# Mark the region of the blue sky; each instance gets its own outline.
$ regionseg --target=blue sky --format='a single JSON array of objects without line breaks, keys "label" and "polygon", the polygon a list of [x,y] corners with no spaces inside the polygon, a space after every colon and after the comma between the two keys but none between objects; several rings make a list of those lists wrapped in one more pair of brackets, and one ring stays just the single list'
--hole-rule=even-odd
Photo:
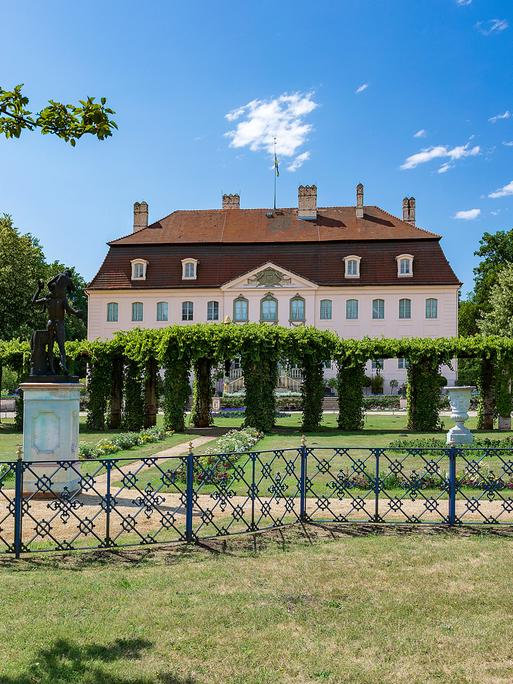
[{"label": "blue sky", "polygon": [[131,231],[133,201],[146,199],[152,221],[178,209],[219,207],[222,192],[240,192],[242,207],[272,206],[273,177],[269,144],[275,128],[278,132],[280,167],[278,205],[296,206],[298,184],[317,183],[320,205],[354,204],[355,183],[365,183],[365,201],[400,215],[403,195],[417,197],[417,224],[442,234],[444,250],[467,291],[472,287],[473,253],[483,232],[513,228],[513,3],[506,0],[393,0],[287,1],[109,2],[1,2],[3,30],[0,46],[0,84],[7,89],[22,81],[35,109],[49,98],[72,102],[85,95],[106,96],[115,110],[119,131],[106,143],[84,138],[74,150],[61,140],[30,133],[17,141],[0,140],[0,211],[12,214],[18,227],[39,237],[48,255],[76,266],[87,280],[94,275],[106,251],[105,242]]}]

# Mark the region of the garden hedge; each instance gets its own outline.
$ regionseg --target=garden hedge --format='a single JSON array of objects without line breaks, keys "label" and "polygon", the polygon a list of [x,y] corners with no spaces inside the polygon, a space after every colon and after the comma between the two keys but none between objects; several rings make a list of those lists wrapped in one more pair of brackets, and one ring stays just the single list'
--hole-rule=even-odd
[{"label": "garden hedge", "polygon": [[[231,359],[240,358],[246,387],[246,425],[265,431],[273,428],[276,410],[275,387],[279,362],[295,363],[302,369],[304,380],[302,390],[303,429],[314,430],[319,426],[322,414],[322,369],[325,362],[335,362],[338,368],[339,426],[346,430],[362,429],[364,402],[362,389],[365,381],[364,366],[368,359],[403,358],[408,359],[408,425],[411,430],[428,431],[437,429],[441,381],[439,372],[442,365],[450,365],[453,359],[480,359],[481,365],[479,416],[480,426],[491,430],[496,415],[508,416],[511,409],[511,379],[513,364],[513,341],[508,338],[480,335],[460,338],[342,339],[331,332],[305,326],[286,328],[270,324],[222,324],[175,325],[157,330],[134,330],[117,334],[109,341],[67,342],[67,352],[74,369],[88,367],[89,411],[88,424],[98,430],[121,425],[134,429],[143,423],[147,426],[155,424],[159,370],[164,371],[163,402],[166,428],[183,431],[193,369],[197,376],[193,401],[193,422],[200,427],[208,424],[214,374]],[[0,367],[15,369],[21,382],[28,373],[30,352],[28,341],[0,341]]]}]

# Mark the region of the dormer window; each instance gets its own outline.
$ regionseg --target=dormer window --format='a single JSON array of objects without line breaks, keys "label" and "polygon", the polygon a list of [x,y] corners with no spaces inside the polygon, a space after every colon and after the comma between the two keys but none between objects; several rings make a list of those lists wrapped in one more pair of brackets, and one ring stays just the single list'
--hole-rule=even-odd
[{"label": "dormer window", "polygon": [[190,280],[197,279],[197,264],[199,263],[197,259],[190,258],[182,260],[182,280]]},{"label": "dormer window", "polygon": [[413,261],[414,257],[409,254],[403,254],[396,257],[397,267],[397,277],[413,277]]},{"label": "dormer window", "polygon": [[149,262],[143,259],[135,259],[131,261],[131,280],[146,280],[147,267]]},{"label": "dormer window", "polygon": [[345,266],[345,278],[360,278],[360,265],[361,257],[354,255],[350,255],[344,258]]}]

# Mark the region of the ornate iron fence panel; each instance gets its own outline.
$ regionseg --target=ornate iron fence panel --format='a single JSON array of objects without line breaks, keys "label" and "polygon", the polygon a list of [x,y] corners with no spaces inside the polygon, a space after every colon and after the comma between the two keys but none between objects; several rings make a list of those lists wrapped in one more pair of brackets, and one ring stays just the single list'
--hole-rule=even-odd
[{"label": "ornate iron fence panel", "polygon": [[298,521],[300,517],[300,449],[279,450],[194,457],[193,534],[194,539],[267,529]]},{"label": "ornate iron fence panel", "polygon": [[296,449],[205,455],[188,454],[180,457],[110,458],[89,461],[27,462],[20,460],[0,464],[0,552],[14,553],[120,547],[189,541],[257,531],[304,521],[311,522],[472,525],[513,525],[513,449],[413,448],[317,448],[302,446]]},{"label": "ornate iron fence panel", "polygon": [[513,524],[513,449],[493,449],[471,450],[457,449],[455,456],[455,486],[454,523],[465,524]]},{"label": "ornate iron fence panel", "polygon": [[376,457],[374,449],[328,448],[306,448],[304,457],[305,463],[305,491],[306,495],[305,518],[310,521],[325,522],[376,522],[376,510],[375,471]]}]

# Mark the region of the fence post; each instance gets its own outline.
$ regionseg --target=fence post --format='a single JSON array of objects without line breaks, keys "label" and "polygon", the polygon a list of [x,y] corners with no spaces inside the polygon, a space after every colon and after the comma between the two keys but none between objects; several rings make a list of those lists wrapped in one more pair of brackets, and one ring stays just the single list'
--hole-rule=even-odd
[{"label": "fence post", "polygon": [[376,449],[374,452],[375,456],[375,467],[374,490],[375,497],[374,516],[374,522],[376,523],[380,521],[379,510],[380,481],[380,450]]},{"label": "fence post", "polygon": [[456,519],[456,449],[452,444],[448,452],[449,460],[449,525],[455,525]]},{"label": "fence post", "polygon": [[256,487],[256,453],[252,452],[250,455],[252,463],[252,470],[251,495],[251,530],[254,531],[255,529],[255,509]]},{"label": "fence post", "polygon": [[107,547],[111,546],[110,529],[111,498],[111,473],[112,463],[110,460],[105,463],[107,469],[106,476],[106,503],[105,507],[106,515],[106,521],[105,544]]},{"label": "fence post", "polygon": [[193,509],[194,487],[194,459],[192,441],[189,444],[189,450],[186,459],[186,541],[189,543],[193,541]]},{"label": "fence post", "polygon": [[308,450],[306,446],[306,436],[304,434],[301,439],[300,460],[300,521],[305,522],[307,518],[306,511],[306,489],[307,467],[307,458]]},{"label": "fence post", "polygon": [[17,446],[17,457],[15,471],[15,490],[14,523],[14,546],[15,558],[19,560],[22,547],[22,517],[23,513],[22,509],[23,499],[23,452],[21,446]]}]

